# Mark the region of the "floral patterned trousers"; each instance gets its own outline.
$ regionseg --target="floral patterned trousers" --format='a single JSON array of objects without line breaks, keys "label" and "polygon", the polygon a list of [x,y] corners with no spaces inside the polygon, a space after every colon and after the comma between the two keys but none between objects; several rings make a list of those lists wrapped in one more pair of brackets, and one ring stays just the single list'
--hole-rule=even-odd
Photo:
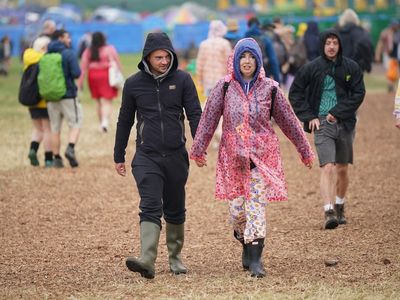
[{"label": "floral patterned trousers", "polygon": [[250,189],[250,199],[246,200],[243,196],[229,201],[229,210],[234,231],[236,232],[239,239],[244,238],[244,242],[247,244],[257,239],[265,238],[266,234],[266,217],[265,212],[266,204],[265,196],[267,187],[264,183],[260,173],[255,168],[251,170]]}]

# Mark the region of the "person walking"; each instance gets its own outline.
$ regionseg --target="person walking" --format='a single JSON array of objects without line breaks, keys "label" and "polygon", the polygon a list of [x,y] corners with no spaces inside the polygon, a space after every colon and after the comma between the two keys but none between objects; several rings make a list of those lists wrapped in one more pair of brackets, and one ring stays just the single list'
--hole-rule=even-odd
[{"label": "person walking", "polygon": [[176,274],[186,273],[187,269],[183,264],[181,258],[181,251],[184,243],[185,201],[185,187],[188,176],[189,166],[188,154],[185,145],[186,140],[184,122],[185,114],[189,122],[192,138],[195,134],[201,114],[201,108],[195,86],[189,74],[184,71],[177,69],[178,65],[177,55],[169,38],[166,33],[149,33],[145,42],[142,59],[138,65],[139,71],[127,79],[123,88],[122,101],[118,119],[115,142],[114,155],[115,169],[120,176],[126,176],[125,151],[136,114],[137,124],[136,152],[132,162],[132,171],[140,196],[140,241],[141,249],[139,258],[127,257],[126,264],[128,269],[150,279],[155,277],[155,268],[161,225],[162,215],[166,223],[166,240],[169,256],[170,271]]},{"label": "person walking", "polygon": [[[232,51],[231,44],[224,36],[227,32],[227,28],[223,22],[219,20],[214,20],[210,22],[208,37],[206,40],[202,41],[200,45],[196,62],[196,73],[199,86],[204,93],[207,98],[220,77],[227,75],[227,64],[228,58]],[[217,129],[217,133],[212,146],[216,149],[218,148],[222,130],[220,124]]]},{"label": "person walking", "polygon": [[94,32],[92,35],[91,45],[83,52],[80,66],[81,68],[81,75],[78,82],[78,86],[81,91],[83,88],[83,84],[86,74],[88,74],[88,83],[91,95],[92,98],[96,100],[98,117],[100,122],[100,128],[102,132],[108,132],[109,120],[112,113],[112,100],[116,98],[118,94],[118,88],[114,87],[109,84],[109,69],[111,64],[115,63],[121,71],[121,63],[117,52],[114,46],[106,43],[106,38],[102,32]]},{"label": "person walking", "polygon": [[344,207],[345,197],[349,183],[348,164],[353,164],[353,145],[355,133],[356,117],[356,112],[363,101],[365,94],[365,88],[363,78],[363,72],[356,62],[342,55],[342,44],[339,34],[336,30],[332,29],[321,33],[320,46],[322,55],[305,65],[297,72],[289,93],[289,99],[297,116],[304,124],[304,130],[310,133],[314,132],[314,141],[318,155],[321,172],[320,188],[324,206],[325,216],[324,229],[334,229],[340,224],[346,224],[346,219],[344,213]]},{"label": "person walking", "polygon": [[[29,108],[29,112],[31,117],[33,128],[32,130],[30,147],[28,157],[32,166],[39,166],[39,162],[37,154],[41,141],[44,145],[45,155],[44,163],[45,167],[51,167],[53,163],[53,156],[51,140],[51,132],[48,112],[45,99],[41,99],[38,104]],[[45,36],[37,38],[33,43],[32,47],[25,50],[23,54],[23,57],[24,71],[30,66],[38,63],[40,59],[47,50],[48,45],[50,42],[50,38]]]},{"label": "person walking", "polygon": [[53,32],[53,39],[48,46],[48,53],[60,53],[62,58],[62,67],[65,79],[66,87],[66,93],[59,102],[48,102],[47,106],[50,119],[50,123],[52,134],[52,141],[54,158],[52,167],[59,168],[65,167],[63,161],[60,155],[61,137],[61,127],[63,119],[65,118],[69,127],[68,141],[69,142],[65,152],[65,156],[68,160],[71,167],[78,167],[78,163],[75,152],[75,146],[78,140],[83,117],[82,107],[77,96],[77,89],[74,80],[80,77],[81,72],[77,58],[71,47],[71,38],[69,33],[63,29]]},{"label": "person walking", "polygon": [[315,20],[311,20],[307,22],[307,28],[304,34],[304,44],[306,48],[307,54],[307,61],[311,61],[319,56],[319,31],[318,24]]},{"label": "person walking", "polygon": [[252,277],[265,277],[265,272],[262,262],[262,255],[266,234],[266,222],[265,209],[267,201],[276,201],[287,200],[287,190],[283,171],[278,139],[270,120],[271,115],[284,133],[295,146],[300,155],[302,162],[311,169],[314,154],[300,124],[277,82],[265,76],[261,49],[256,41],[252,38],[246,38],[238,41],[229,62],[229,74],[220,80],[211,92],[200,121],[190,153],[190,158],[196,161],[197,166],[202,167],[207,164],[206,151],[221,117],[223,116],[222,135],[216,170],[216,185],[215,198],[229,201],[229,209],[235,237],[243,245],[242,264],[244,268],[249,270]]},{"label": "person walking", "polygon": [[400,129],[400,80],[399,80],[395,97],[394,107],[394,111],[393,113],[395,116],[395,126]]}]

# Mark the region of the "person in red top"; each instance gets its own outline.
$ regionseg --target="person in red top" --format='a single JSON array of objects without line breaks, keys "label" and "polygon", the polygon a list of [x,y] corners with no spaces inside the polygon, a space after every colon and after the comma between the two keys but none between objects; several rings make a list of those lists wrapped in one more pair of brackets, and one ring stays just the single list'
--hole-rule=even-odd
[{"label": "person in red top", "polygon": [[112,100],[118,96],[118,88],[110,86],[108,74],[109,68],[111,63],[115,62],[121,71],[120,59],[114,46],[106,43],[106,38],[102,32],[93,32],[91,44],[82,54],[81,67],[82,72],[78,82],[78,86],[82,91],[84,78],[88,73],[88,83],[91,95],[92,98],[96,100],[97,104],[97,112],[100,123],[101,129],[104,133],[108,131],[109,119],[112,112]]}]

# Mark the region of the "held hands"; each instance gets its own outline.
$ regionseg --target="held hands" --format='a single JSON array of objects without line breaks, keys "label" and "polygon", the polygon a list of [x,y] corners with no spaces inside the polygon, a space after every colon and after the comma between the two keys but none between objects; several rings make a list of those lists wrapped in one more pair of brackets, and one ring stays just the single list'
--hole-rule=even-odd
[{"label": "held hands", "polygon": [[207,159],[205,155],[203,158],[199,158],[195,159],[195,161],[198,167],[208,166],[207,165]]},{"label": "held hands", "polygon": [[311,169],[313,165],[313,161],[311,161],[306,163],[305,162],[305,166],[309,169]]},{"label": "held hands", "polygon": [[126,176],[126,170],[125,163],[116,163],[115,166],[115,168],[117,172],[120,176]]}]

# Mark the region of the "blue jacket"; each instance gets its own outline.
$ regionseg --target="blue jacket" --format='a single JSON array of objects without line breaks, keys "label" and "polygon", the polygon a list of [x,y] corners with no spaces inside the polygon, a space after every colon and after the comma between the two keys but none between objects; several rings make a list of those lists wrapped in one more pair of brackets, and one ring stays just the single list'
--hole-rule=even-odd
[{"label": "blue jacket", "polygon": [[268,61],[267,67],[264,66],[267,77],[272,75],[275,81],[280,82],[280,72],[279,63],[274,50],[272,42],[269,37],[262,33],[260,29],[256,25],[252,25],[245,34],[245,37],[251,37],[256,39],[257,41],[260,40],[263,42],[263,47],[260,48],[266,52],[262,55],[267,57]]},{"label": "blue jacket", "polygon": [[51,42],[48,46],[48,53],[61,53],[62,57],[62,65],[65,78],[67,91],[63,98],[75,98],[77,95],[77,87],[74,80],[80,77],[81,71],[79,65],[78,60],[75,54],[72,49],[68,48],[60,41],[56,40]]}]

